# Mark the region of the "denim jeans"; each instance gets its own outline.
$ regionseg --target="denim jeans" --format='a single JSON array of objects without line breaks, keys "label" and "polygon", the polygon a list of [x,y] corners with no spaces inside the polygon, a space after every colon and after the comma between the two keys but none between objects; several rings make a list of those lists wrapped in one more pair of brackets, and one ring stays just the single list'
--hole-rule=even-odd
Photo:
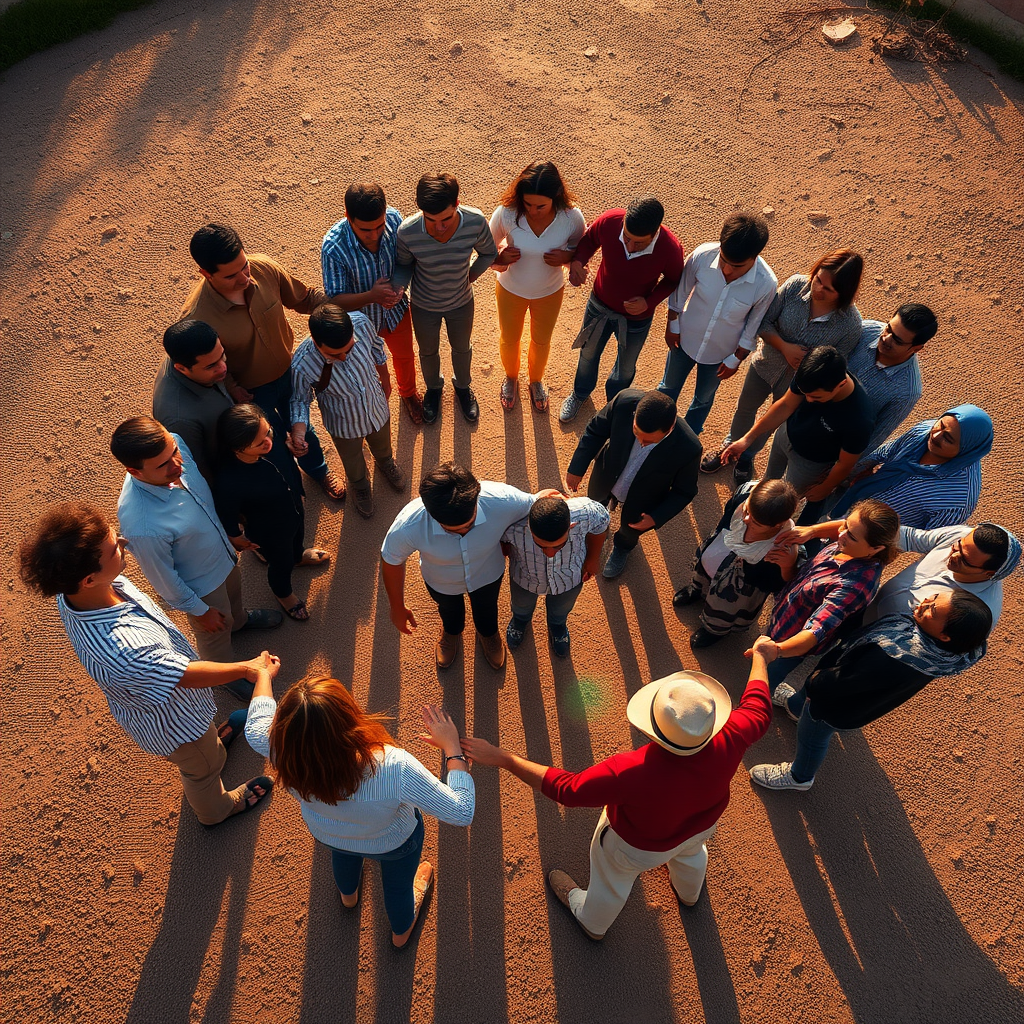
[{"label": "denim jeans", "polygon": [[[568,616],[572,610],[583,587],[582,583],[559,595],[545,595],[545,610],[548,627],[551,632],[561,632],[565,627]],[[538,600],[538,595],[519,586],[510,578],[510,600],[512,615],[518,625],[523,626],[532,619]]]},{"label": "denim jeans", "polygon": [[[264,413],[274,433],[274,445],[283,445],[285,436],[291,425],[290,403],[292,396],[292,383],[290,370],[275,380],[252,389],[253,400]],[[319,480],[326,476],[328,469],[319,439],[311,425],[304,436],[308,446],[308,452],[296,460],[301,469],[314,479]]]},{"label": "denim jeans", "polygon": [[[627,320],[626,338],[617,338],[618,350],[615,362],[610,375],[605,384],[606,396],[608,402],[621,391],[630,387],[635,376],[637,359],[649,333],[653,317],[641,320]],[[599,374],[601,357],[609,339],[615,328],[614,321],[609,321],[602,331],[593,355],[586,359],[581,351],[573,388],[574,392],[579,399],[585,399],[595,390]],[[584,325],[598,318],[600,314],[591,297],[588,301],[583,320]]]},{"label": "denim jeans", "polygon": [[420,860],[424,839],[424,826],[421,813],[416,809],[417,824],[411,836],[397,849],[381,854],[356,854],[332,848],[332,866],[335,882],[340,892],[346,895],[354,894],[359,887],[364,858],[380,862],[385,910],[394,934],[401,935],[412,926],[415,916],[413,882]]},{"label": "denim jeans", "polygon": [[687,424],[695,434],[700,434],[713,403],[720,381],[717,375],[719,364],[699,364],[679,347],[669,349],[662,379],[656,389],[677,400],[683,385],[693,367],[697,365],[697,372],[694,396],[684,418]]},{"label": "denim jeans", "polygon": [[[768,684],[770,693],[774,695],[776,689],[796,666],[804,659],[800,657],[780,657],[768,664]],[[800,708],[796,708],[797,714]]]},{"label": "denim jeans", "polygon": [[[791,773],[797,782],[806,782],[812,780],[827,754],[831,737],[837,731],[825,721],[816,719],[811,712],[811,702],[805,698],[805,693],[802,689],[789,700],[790,710],[799,715],[797,727],[797,747],[791,768]],[[802,703],[802,710],[796,705]]]}]

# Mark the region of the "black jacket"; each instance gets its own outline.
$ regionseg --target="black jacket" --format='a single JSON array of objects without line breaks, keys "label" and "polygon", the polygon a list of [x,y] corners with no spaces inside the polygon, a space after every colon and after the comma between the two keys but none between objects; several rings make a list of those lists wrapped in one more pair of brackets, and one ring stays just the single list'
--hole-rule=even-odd
[{"label": "black jacket", "polygon": [[[636,522],[645,512],[653,518],[656,528],[660,528],[689,504],[697,493],[697,483],[702,447],[697,438],[681,417],[677,417],[675,427],[653,450],[641,467],[630,487],[622,511],[622,523]],[[589,498],[607,504],[612,488],[626,466],[635,439],[633,424],[636,407],[645,392],[638,389],[626,389],[618,394],[590,421],[567,468],[569,473],[582,476],[593,461],[594,465],[588,488]]]}]

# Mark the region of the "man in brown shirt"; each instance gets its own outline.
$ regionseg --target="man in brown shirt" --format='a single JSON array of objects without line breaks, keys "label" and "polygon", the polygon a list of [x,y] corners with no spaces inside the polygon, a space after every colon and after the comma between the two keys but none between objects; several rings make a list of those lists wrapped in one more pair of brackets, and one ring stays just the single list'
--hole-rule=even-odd
[{"label": "man in brown shirt", "polygon": [[[291,379],[291,356],[295,339],[283,309],[307,314],[327,300],[323,290],[303,284],[270,258],[262,255],[247,256],[237,232],[225,225],[207,224],[194,233],[189,248],[203,279],[193,290],[182,309],[182,319],[200,320],[213,327],[220,339],[226,355],[228,371],[225,386],[235,402],[256,402],[266,415],[279,444],[286,441],[290,419]],[[328,467],[318,438],[311,429],[306,433],[307,451],[296,459],[300,467],[321,485],[328,496],[338,501],[345,497],[344,483]]]}]

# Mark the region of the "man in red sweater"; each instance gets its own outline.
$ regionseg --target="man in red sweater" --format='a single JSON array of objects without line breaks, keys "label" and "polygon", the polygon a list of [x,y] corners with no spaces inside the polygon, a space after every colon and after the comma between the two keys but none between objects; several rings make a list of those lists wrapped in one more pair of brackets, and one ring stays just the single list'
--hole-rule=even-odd
[{"label": "man in red sweater", "polygon": [[619,351],[605,387],[608,401],[633,383],[639,353],[648,336],[655,308],[675,290],[683,273],[684,251],[671,231],[661,226],[665,211],[660,201],[652,197],[634,198],[627,209],[612,209],[600,215],[590,226],[578,244],[569,272],[569,283],[578,287],[587,280],[587,263],[599,248],[603,255],[585,311],[583,325],[572,347],[581,349],[573,391],[564,401],[558,418],[563,422],[570,422],[597,385],[601,356],[612,333],[616,335]]},{"label": "man in red sweater", "polygon": [[768,730],[772,713],[765,659],[756,648],[746,653],[753,658],[749,679],[739,706],[731,710],[730,696],[721,684],[701,672],[681,671],[643,687],[628,701],[627,718],[633,726],[653,741],[632,752],[620,753],[578,773],[536,764],[473,736],[462,740],[463,753],[480,764],[502,767],[562,805],[604,807],[590,846],[590,886],[583,891],[564,871],[554,869],[547,875],[550,887],[589,937],[599,941],[623,908],[638,874],[665,864],[676,895],[685,906],[694,906],[700,894],[707,869],[707,843],[729,801],[730,784],[746,749]]}]

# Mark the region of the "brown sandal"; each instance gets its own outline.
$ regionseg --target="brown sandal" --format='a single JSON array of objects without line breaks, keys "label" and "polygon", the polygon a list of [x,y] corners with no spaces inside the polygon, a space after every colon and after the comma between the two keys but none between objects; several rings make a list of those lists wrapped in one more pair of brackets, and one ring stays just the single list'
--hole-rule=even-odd
[{"label": "brown sandal", "polygon": [[328,498],[339,502],[345,499],[347,491],[346,485],[334,471],[329,469],[326,475],[318,481],[318,482]]},{"label": "brown sandal", "polygon": [[547,412],[549,405],[548,391],[542,381],[530,382],[529,391],[534,409],[539,413],[543,413]]}]

